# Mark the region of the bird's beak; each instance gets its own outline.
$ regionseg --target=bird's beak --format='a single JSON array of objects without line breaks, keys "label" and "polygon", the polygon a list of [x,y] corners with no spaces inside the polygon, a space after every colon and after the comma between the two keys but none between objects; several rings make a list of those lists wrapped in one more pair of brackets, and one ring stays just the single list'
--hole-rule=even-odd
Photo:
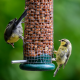
[{"label": "bird's beak", "polygon": [[11,43],[11,44],[14,49],[14,43]]},{"label": "bird's beak", "polygon": [[59,40],[60,42],[62,41],[60,40]]}]

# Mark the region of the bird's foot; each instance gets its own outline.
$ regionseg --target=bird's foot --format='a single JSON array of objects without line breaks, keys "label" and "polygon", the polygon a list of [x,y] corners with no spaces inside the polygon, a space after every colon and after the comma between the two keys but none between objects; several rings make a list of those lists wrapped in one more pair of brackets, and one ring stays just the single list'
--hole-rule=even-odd
[{"label": "bird's foot", "polygon": [[52,52],[55,54],[58,52],[56,50]]}]

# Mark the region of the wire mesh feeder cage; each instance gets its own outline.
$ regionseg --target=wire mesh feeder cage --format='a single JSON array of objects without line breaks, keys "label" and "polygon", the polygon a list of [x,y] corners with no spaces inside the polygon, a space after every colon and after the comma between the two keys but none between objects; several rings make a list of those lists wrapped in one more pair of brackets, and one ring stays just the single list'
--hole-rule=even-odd
[{"label": "wire mesh feeder cage", "polygon": [[28,12],[27,10],[27,16],[25,18],[25,23],[24,38],[24,48],[23,50],[24,60],[28,61],[27,62],[20,64],[20,68],[24,70],[40,71],[51,70],[52,70],[56,67],[54,66],[56,65],[52,64],[52,58],[53,52],[52,54],[53,46],[53,0],[26,0],[26,8],[30,9],[29,10]]}]

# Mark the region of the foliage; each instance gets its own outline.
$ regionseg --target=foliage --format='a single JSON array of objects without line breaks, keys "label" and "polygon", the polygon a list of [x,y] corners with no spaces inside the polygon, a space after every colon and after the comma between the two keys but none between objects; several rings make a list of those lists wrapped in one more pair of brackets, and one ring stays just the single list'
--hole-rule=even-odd
[{"label": "foliage", "polygon": [[[67,64],[64,69],[62,67],[59,71],[55,78],[53,78],[54,69],[53,71],[41,71],[43,72],[35,71],[24,71],[19,68],[19,64],[11,64],[11,60],[19,60],[23,59],[23,50],[22,45],[23,47],[22,40],[19,40],[16,44],[15,42],[15,47],[14,49],[4,41],[4,32],[5,28],[10,20],[16,18],[14,17],[19,18],[23,11],[24,11],[25,5],[25,0],[0,0],[0,62],[1,60],[0,69],[0,80],[55,80],[75,80],[73,79],[79,80],[80,74],[80,62],[79,64],[80,56],[79,52],[80,38],[80,0],[54,0],[54,48],[57,50],[60,44],[59,40],[63,38],[66,38],[70,40],[72,44],[72,54]],[[57,68],[56,62],[54,62],[54,63]]]}]

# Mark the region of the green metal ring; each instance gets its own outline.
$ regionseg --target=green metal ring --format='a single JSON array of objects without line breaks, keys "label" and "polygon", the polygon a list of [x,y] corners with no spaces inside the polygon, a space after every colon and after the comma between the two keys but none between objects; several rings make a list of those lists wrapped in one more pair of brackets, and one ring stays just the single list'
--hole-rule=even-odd
[{"label": "green metal ring", "polygon": [[20,64],[20,69],[24,70],[35,71],[43,71],[54,70],[55,69],[55,65],[51,63],[52,64]]}]

